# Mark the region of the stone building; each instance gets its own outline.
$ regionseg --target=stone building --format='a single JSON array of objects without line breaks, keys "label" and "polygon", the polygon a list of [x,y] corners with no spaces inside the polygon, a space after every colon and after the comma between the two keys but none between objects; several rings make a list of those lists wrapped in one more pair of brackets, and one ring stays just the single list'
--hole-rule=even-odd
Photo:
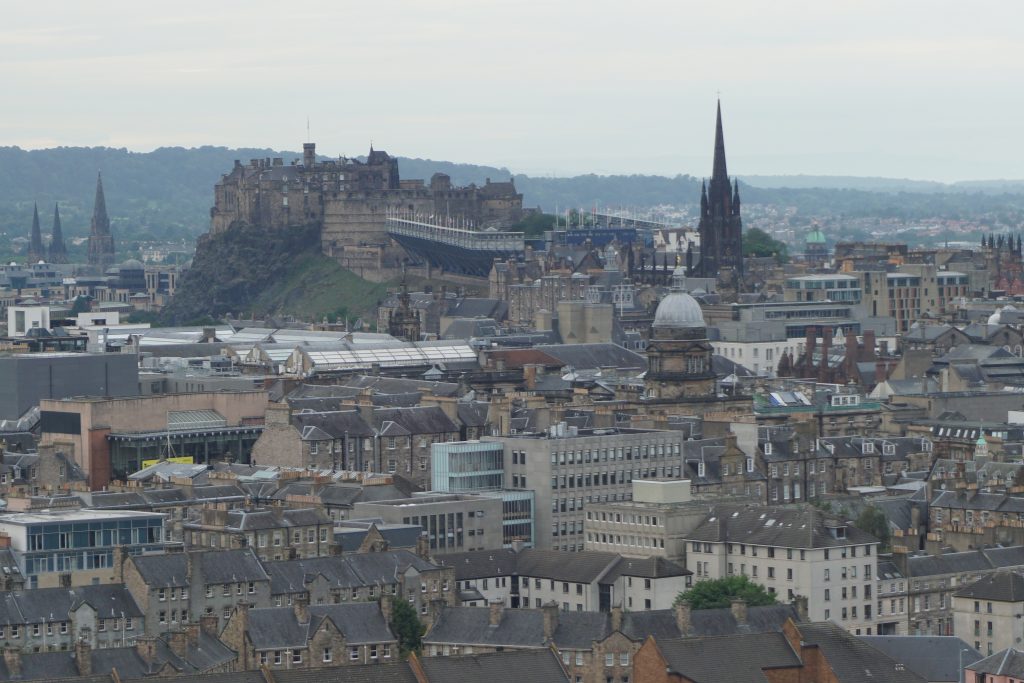
[{"label": "stone building", "polygon": [[398,659],[398,643],[388,625],[390,603],[386,598],[379,605],[375,602],[309,606],[308,598],[294,599],[292,607],[252,608],[242,602],[235,610],[221,634],[222,640],[237,653],[236,670],[252,670],[264,668],[271,670],[331,668],[350,665],[388,663]]},{"label": "stone building", "polygon": [[246,509],[228,509],[226,505],[208,505],[201,509],[193,520],[182,524],[186,548],[251,548],[261,560],[277,560],[297,558],[314,558],[331,554],[334,543],[333,522],[322,510],[314,508],[298,509],[274,507]]},{"label": "stone building", "polygon": [[659,303],[652,326],[647,351],[649,368],[644,378],[645,398],[661,401],[671,401],[693,397],[714,396],[716,388],[716,378],[712,365],[713,348],[708,340],[707,330],[699,304],[693,297],[683,291],[672,291]]},{"label": "stone building", "polygon": [[155,556],[132,556],[123,564],[123,582],[143,613],[138,629],[145,634],[156,634],[198,623],[203,618],[215,618],[218,630],[223,627],[235,606],[241,602],[267,607],[271,605],[271,581],[252,548],[225,550],[192,551]]},{"label": "stone building", "polygon": [[989,656],[1000,650],[1016,646],[1024,634],[1020,616],[1024,605],[1024,577],[1012,571],[1001,571],[984,577],[953,594],[953,605],[954,633],[984,655]]},{"label": "stone building", "polygon": [[211,234],[218,234],[236,225],[248,225],[278,229],[319,224],[322,250],[345,267],[369,277],[377,276],[381,266],[392,272],[400,265],[401,253],[388,250],[386,216],[395,213],[417,214],[425,216],[457,216],[480,227],[516,222],[522,214],[522,195],[516,192],[513,182],[487,182],[482,186],[453,187],[448,176],[438,173],[426,184],[421,180],[403,180],[399,178],[398,160],[383,151],[371,149],[365,161],[355,159],[317,160],[315,143],[304,143],[302,160],[285,166],[283,159],[254,159],[247,166],[236,160],[233,169],[216,183],[214,206],[211,210]]}]

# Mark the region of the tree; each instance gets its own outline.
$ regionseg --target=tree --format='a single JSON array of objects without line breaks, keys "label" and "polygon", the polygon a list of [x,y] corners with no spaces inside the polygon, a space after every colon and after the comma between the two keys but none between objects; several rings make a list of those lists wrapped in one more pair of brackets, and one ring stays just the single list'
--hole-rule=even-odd
[{"label": "tree", "polygon": [[403,657],[412,652],[419,652],[421,647],[424,628],[414,607],[405,599],[384,597],[392,600],[392,608],[390,622],[391,631],[395,634],[398,640],[400,651]]},{"label": "tree", "polygon": [[756,228],[751,228],[744,233],[743,240],[743,248],[744,256],[753,257],[769,257],[774,256],[781,263],[788,261],[788,248],[786,244],[773,238],[763,230]]},{"label": "tree", "polygon": [[676,600],[677,604],[684,600],[689,602],[692,609],[697,610],[729,607],[733,599],[742,599],[750,606],[760,606],[777,604],[776,597],[763,586],[753,582],[747,577],[743,575],[736,575],[714,580],[698,581],[691,589],[679,594]]},{"label": "tree", "polygon": [[888,548],[891,538],[891,534],[888,520],[883,511],[876,506],[872,505],[864,508],[854,523],[855,527],[872,535],[879,539],[882,549]]},{"label": "tree", "polygon": [[91,297],[81,295],[76,297],[70,310],[70,315],[74,316],[80,313],[91,311]]}]

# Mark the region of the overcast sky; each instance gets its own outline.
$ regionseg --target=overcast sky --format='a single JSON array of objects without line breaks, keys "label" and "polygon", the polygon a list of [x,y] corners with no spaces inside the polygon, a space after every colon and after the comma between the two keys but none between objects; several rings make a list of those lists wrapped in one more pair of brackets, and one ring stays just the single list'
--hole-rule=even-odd
[{"label": "overcast sky", "polygon": [[398,155],[497,165],[536,175],[584,173],[710,174],[716,94],[721,92],[730,173],[865,175],[945,180],[1024,177],[1024,2],[871,0],[788,2],[779,0],[623,1],[583,0],[492,0],[233,2],[5,2],[0,23],[0,144],[28,148],[105,145],[147,151],[162,146],[224,145],[300,150],[309,118],[312,138],[325,155],[363,155],[371,144]]}]

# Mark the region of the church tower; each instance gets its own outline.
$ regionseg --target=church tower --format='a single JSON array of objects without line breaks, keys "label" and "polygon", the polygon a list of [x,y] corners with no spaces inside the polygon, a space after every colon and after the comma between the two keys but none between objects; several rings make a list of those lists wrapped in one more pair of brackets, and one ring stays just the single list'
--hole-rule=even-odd
[{"label": "church tower", "polygon": [[58,264],[67,263],[67,255],[65,242],[63,236],[58,204],[55,204],[51,241],[49,247],[49,262]]},{"label": "church tower", "polygon": [[34,264],[40,260],[45,259],[46,252],[42,240],[38,209],[37,205],[34,205],[33,222],[32,224],[30,245],[28,255],[29,262]]},{"label": "church tower", "polygon": [[403,267],[403,275],[400,286],[399,297],[399,306],[388,317],[388,333],[397,338],[412,342],[421,341],[421,322],[417,311],[412,308],[405,276],[405,272]]},{"label": "church tower", "polygon": [[113,263],[115,251],[113,238],[110,229],[110,221],[107,213],[101,175],[98,173],[94,208],[88,245],[88,260],[91,265],[99,267],[102,272]]},{"label": "church tower", "polygon": [[738,182],[731,183],[727,171],[721,109],[719,101],[717,111],[713,169],[712,177],[707,185],[702,184],[700,214],[698,229],[700,238],[700,260],[697,272],[700,277],[728,277],[738,289],[742,282],[743,273],[742,228]]}]

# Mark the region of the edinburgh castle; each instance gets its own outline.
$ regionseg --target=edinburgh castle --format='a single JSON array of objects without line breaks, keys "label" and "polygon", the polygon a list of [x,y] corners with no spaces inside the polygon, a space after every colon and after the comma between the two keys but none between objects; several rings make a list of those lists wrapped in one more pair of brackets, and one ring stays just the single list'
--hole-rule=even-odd
[{"label": "edinburgh castle", "polygon": [[397,159],[382,151],[371,149],[365,161],[354,159],[316,160],[315,144],[306,142],[301,163],[297,160],[286,166],[282,158],[251,160],[247,166],[236,160],[233,170],[222,177],[215,187],[215,204],[211,211],[211,234],[218,234],[236,226],[254,226],[279,229],[318,225],[323,252],[337,260],[339,264],[369,279],[385,278],[401,265],[405,253],[388,238],[386,216],[395,213],[412,213],[438,221],[457,220],[480,228],[505,226],[520,219],[522,212],[522,195],[517,193],[513,182],[491,182],[489,178],[484,185],[453,186],[449,176],[436,172],[429,181],[400,179]]}]

